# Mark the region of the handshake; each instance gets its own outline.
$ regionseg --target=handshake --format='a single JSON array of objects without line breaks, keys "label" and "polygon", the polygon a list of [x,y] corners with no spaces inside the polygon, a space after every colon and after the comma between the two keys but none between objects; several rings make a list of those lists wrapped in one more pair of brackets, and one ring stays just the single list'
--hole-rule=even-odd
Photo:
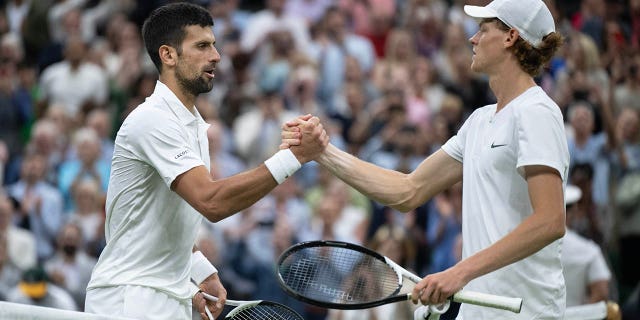
[{"label": "handshake", "polygon": [[281,150],[290,149],[297,159],[302,164],[314,160],[321,154],[322,154],[329,143],[329,138],[325,130],[318,117],[307,114],[286,122],[282,126],[282,142],[279,147]]}]

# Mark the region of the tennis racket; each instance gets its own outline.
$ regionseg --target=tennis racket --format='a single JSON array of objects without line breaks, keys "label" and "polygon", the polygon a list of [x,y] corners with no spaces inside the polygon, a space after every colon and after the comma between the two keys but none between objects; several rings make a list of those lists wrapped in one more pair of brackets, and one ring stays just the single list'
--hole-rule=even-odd
[{"label": "tennis racket", "polygon": [[[305,319],[292,309],[284,305],[274,302],[262,300],[248,301],[226,300],[225,304],[236,307],[226,315],[225,319],[234,320],[303,320]],[[204,298],[210,301],[218,301],[218,298],[203,292]],[[205,310],[210,320],[215,320],[211,314],[207,307]]]},{"label": "tennis racket", "polygon": [[[322,307],[336,309],[364,309],[395,302],[410,300],[412,288],[422,279],[400,266],[390,259],[370,249],[354,244],[337,241],[310,241],[294,245],[281,254],[278,261],[278,280],[283,289],[290,295],[299,300]],[[492,295],[479,292],[461,291],[453,295],[450,299],[456,302],[496,308],[519,313],[522,305],[522,299]]]}]

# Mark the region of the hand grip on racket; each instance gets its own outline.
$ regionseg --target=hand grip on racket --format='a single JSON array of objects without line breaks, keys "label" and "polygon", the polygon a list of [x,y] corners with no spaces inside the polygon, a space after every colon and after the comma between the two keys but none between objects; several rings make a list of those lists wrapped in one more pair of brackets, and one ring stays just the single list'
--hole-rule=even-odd
[{"label": "hand grip on racket", "polygon": [[[297,312],[290,308],[281,304],[274,302],[263,300],[246,301],[230,300],[226,299],[225,305],[235,306],[236,308],[231,311],[226,315],[225,319],[232,320],[268,320],[272,319],[293,320],[305,320]],[[206,300],[217,302],[218,298],[204,292],[201,292]],[[215,320],[206,306],[205,309],[210,320]]]},{"label": "hand grip on racket", "polygon": [[[338,241],[310,241],[294,245],[281,254],[278,261],[278,281],[285,291],[296,299],[326,308],[343,309],[364,309],[394,302],[410,300],[412,295],[400,291],[410,291],[421,278],[403,268],[390,259],[370,249],[350,243]],[[453,301],[506,310],[516,313],[520,312],[522,305],[522,299],[469,291],[460,291],[449,298]],[[404,280],[408,280],[407,286]]]}]

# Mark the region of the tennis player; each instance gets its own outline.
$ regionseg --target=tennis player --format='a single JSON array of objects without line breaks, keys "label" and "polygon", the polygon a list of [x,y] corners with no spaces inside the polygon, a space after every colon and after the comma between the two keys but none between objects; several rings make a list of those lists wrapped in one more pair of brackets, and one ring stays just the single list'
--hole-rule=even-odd
[{"label": "tennis player", "polygon": [[[461,307],[459,319],[561,319],[565,309],[565,290],[561,261],[561,240],[565,231],[565,215],[563,191],[566,184],[569,156],[560,109],[532,79],[550,59],[562,43],[562,37],[556,32],[553,17],[542,0],[495,0],[485,7],[465,6],[464,10],[469,15],[479,19],[480,29],[470,40],[474,51],[471,70],[488,75],[490,86],[498,103],[478,108],[466,121],[456,135],[409,174],[383,169],[358,159],[330,144],[317,161],[339,177],[372,199],[402,211],[410,211],[459,181],[463,181],[463,260],[445,271],[425,276],[411,293],[415,303],[438,304],[462,289],[523,298],[523,311],[518,315],[496,309],[467,305]],[[293,121],[285,124],[283,134],[285,146],[298,143],[297,139],[287,139],[287,130],[297,124]]]},{"label": "tennis player", "polygon": [[87,289],[86,312],[139,319],[191,319],[192,302],[205,320],[205,301],[198,289],[220,298],[218,304],[209,303],[215,317],[219,315],[226,298],[226,291],[220,281],[215,268],[194,246],[197,230],[204,218],[216,222],[250,206],[291,175],[304,163],[318,155],[328,144],[326,133],[317,118],[307,117],[298,134],[304,133],[301,146],[279,151],[259,167],[226,179],[214,180],[209,173],[210,164],[206,124],[194,106],[197,95],[211,90],[215,71],[220,56],[215,47],[216,40],[212,31],[213,21],[208,11],[198,6],[184,3],[174,3],[156,9],[145,21],[142,32],[147,50],[160,73],[154,92],[127,117],[117,134],[106,203],[106,246],[95,267]]}]

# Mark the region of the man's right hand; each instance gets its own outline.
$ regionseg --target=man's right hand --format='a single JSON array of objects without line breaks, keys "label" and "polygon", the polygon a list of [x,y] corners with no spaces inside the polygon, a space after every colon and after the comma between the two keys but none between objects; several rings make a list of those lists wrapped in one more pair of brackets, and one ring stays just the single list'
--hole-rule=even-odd
[{"label": "man's right hand", "polygon": [[283,149],[289,147],[300,163],[304,163],[313,160],[321,154],[325,149],[329,142],[329,138],[325,130],[318,117],[313,117],[309,115],[305,115],[284,124],[282,134],[283,142],[280,147]]}]

